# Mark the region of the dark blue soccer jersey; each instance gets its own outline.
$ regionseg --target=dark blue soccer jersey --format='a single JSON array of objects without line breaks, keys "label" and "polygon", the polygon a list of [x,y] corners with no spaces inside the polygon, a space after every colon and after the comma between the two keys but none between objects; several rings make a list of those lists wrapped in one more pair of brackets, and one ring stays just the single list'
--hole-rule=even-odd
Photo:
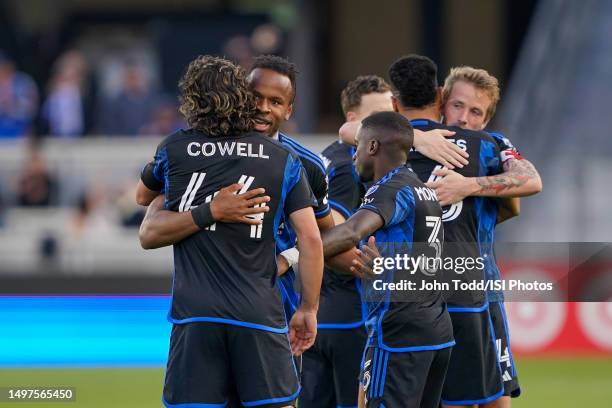
[{"label": "dark blue soccer jersey", "polygon": [[[364,303],[361,298],[361,281],[349,275],[339,274],[325,267],[321,290],[318,317],[318,329],[349,329],[363,326],[367,316],[367,311]],[[329,201],[330,207],[348,219],[360,205],[366,188],[360,181],[353,163],[353,156],[356,150],[353,146],[336,141],[323,150],[322,158],[325,165],[329,186]]]},{"label": "dark blue soccer jersey", "polygon": [[[299,158],[305,170],[306,177],[317,201],[317,205],[314,210],[316,218],[322,218],[330,214],[330,209],[327,198],[328,190],[328,185],[324,167],[321,158],[313,153],[309,150],[284,134],[279,133],[278,141],[283,145],[292,150]],[[299,305],[300,301],[299,295],[295,288],[295,273],[291,267],[286,273],[282,275],[278,282],[283,298],[285,310],[288,318],[290,318]],[[284,218],[282,218],[277,237],[277,249],[278,253],[296,246],[296,235]]]},{"label": "dark blue soccer jersey", "polygon": [[[425,272],[420,268],[411,270],[407,265],[393,264],[374,278],[363,283],[364,296],[368,306],[368,319],[366,325],[369,332],[369,345],[377,346],[389,351],[410,351],[442,349],[454,345],[451,323],[441,291],[437,288],[417,290],[422,281],[430,281],[435,274],[435,270]],[[407,165],[403,165],[388,173],[372,186],[366,193],[360,210],[373,211],[382,218],[384,225],[374,233],[377,247],[383,259],[390,260],[405,256],[417,259],[424,257],[435,259],[442,250],[442,244],[444,240],[444,229],[442,225],[442,211],[433,190],[427,188]],[[416,285],[413,295],[383,284],[400,284],[407,280],[412,280]]]},{"label": "dark blue soccer jersey", "polygon": [[[497,132],[487,132],[496,142],[500,151],[500,157],[503,163],[506,160],[520,158],[520,155],[515,147],[508,138]],[[496,261],[494,248],[491,248],[490,258],[486,264],[485,275],[487,280],[497,280],[501,279],[499,268]],[[500,302],[504,300],[503,290],[487,290],[487,299],[491,302]],[[495,229],[493,228],[489,233],[489,238],[490,242],[494,242]]]},{"label": "dark blue soccer jersey", "polygon": [[[496,201],[491,198],[470,196],[459,202],[444,208],[443,217],[445,236],[445,246],[444,257],[481,259],[484,265],[484,270],[476,268],[465,272],[451,271],[446,277],[467,283],[484,281],[489,274],[498,275],[493,249],[493,241],[498,209]],[[486,132],[477,132],[455,127],[449,127],[430,120],[419,119],[410,121],[413,127],[423,131],[434,129],[447,129],[456,132],[454,137],[447,138],[469,153],[469,165],[454,170],[466,177],[488,176],[502,173],[499,141]],[[486,292],[481,290],[456,290],[447,297],[450,311],[473,311],[484,310],[487,304]],[[413,149],[409,156],[411,166],[423,182],[433,181],[437,178],[431,174],[434,170],[442,168],[440,164],[426,157]]]},{"label": "dark blue soccer jersey", "polygon": [[254,226],[238,223],[217,223],[174,245],[174,271],[172,304],[168,319],[173,323],[214,322],[231,324],[278,332],[286,332],[287,328],[279,291],[276,285],[276,237],[281,220],[293,212],[306,207],[317,205],[301,162],[294,152],[271,138],[255,133],[232,137],[210,137],[194,130],[181,130],[166,138],[157,149],[153,173],[158,180],[163,180],[166,198],[165,207],[173,211],[187,211],[205,202],[209,202],[222,187],[238,182],[244,185],[242,191],[262,187],[271,198],[269,212],[257,215],[264,220],[262,225]]}]

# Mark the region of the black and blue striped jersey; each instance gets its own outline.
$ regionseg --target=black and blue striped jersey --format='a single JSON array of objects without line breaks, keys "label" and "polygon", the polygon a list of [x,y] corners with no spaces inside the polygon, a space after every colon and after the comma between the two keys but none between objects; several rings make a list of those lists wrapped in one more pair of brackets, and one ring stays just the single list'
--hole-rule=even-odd
[{"label": "black and blue striped jersey", "polygon": [[[491,198],[470,196],[459,202],[444,208],[443,218],[445,233],[445,258],[480,258],[485,269],[474,268],[462,272],[450,271],[445,277],[467,283],[485,281],[487,274],[498,274],[493,251],[493,241],[498,209],[496,201]],[[423,131],[434,129],[447,129],[456,132],[454,136],[447,139],[469,153],[469,165],[454,170],[466,177],[490,176],[503,172],[499,142],[487,132],[478,132],[455,127],[449,127],[430,120],[419,119],[411,121],[412,126]],[[479,290],[456,290],[449,293],[447,300],[450,311],[480,311],[487,307],[486,291]],[[432,175],[432,171],[444,167],[413,149],[408,157],[412,167],[422,181],[435,181],[436,177]]]},{"label": "black and blue striped jersey", "polygon": [[317,205],[299,157],[294,152],[275,140],[257,133],[221,138],[210,137],[195,130],[181,130],[169,136],[158,145],[153,173],[157,179],[164,182],[165,208],[174,211],[187,211],[211,200],[220,189],[233,183],[243,183],[242,192],[255,188],[263,187],[271,198],[269,212],[256,215],[263,219],[263,224],[256,226],[238,223],[217,223],[174,245],[174,270],[172,302],[168,320],[177,324],[195,322],[218,322],[277,332],[287,332],[287,327],[279,291],[276,285],[276,239],[281,221],[294,211]]},{"label": "black and blue striped jersey", "polygon": [[[325,267],[321,290],[318,317],[318,329],[350,329],[363,326],[367,316],[367,311],[364,303],[361,298],[361,281],[349,275],[341,275]],[[361,204],[365,189],[364,185],[360,181],[353,163],[353,157],[356,147],[336,141],[325,148],[321,154],[326,170],[329,186],[329,204],[332,209],[343,215],[345,219],[349,218]]]},{"label": "black and blue striped jersey", "polygon": [[[519,159],[523,159],[511,141],[503,135],[497,132],[487,132],[496,142],[500,151],[500,157],[503,164],[506,160]],[[486,263],[485,276],[487,280],[496,281],[501,279],[500,270],[496,260],[494,248],[492,248],[490,261]],[[504,295],[502,290],[489,289],[487,292],[487,298],[489,302],[502,302],[504,299]],[[489,238],[490,242],[494,242],[495,231],[493,227],[493,231],[489,231]]]},{"label": "black and blue striped jersey", "polygon": [[[440,288],[421,288],[421,283],[436,278],[436,270],[428,270],[427,266],[410,268],[410,263],[394,263],[395,259],[410,258],[416,261],[424,258],[435,259],[441,254],[445,234],[442,222],[442,212],[434,191],[424,185],[407,164],[394,169],[379,180],[367,191],[359,211],[368,210],[377,213],[385,224],[373,234],[385,267],[372,279],[363,282],[363,292],[368,308],[368,318],[366,324],[369,334],[368,344],[385,350],[398,352],[442,349],[454,345],[452,326]],[[401,288],[402,283],[410,281],[415,285],[412,289]]]},{"label": "black and blue striped jersey", "polygon": [[[314,210],[316,218],[322,218],[330,214],[330,209],[327,196],[328,194],[328,185],[324,166],[321,158],[300,144],[283,133],[279,133],[278,141],[283,145],[292,150],[299,158],[305,170],[306,177],[317,201],[317,205]],[[291,267],[286,273],[282,275],[278,282],[282,295],[287,318],[291,317],[299,305],[300,301],[299,295],[295,287],[295,282],[296,276],[294,271]],[[282,217],[277,238],[277,252],[279,253],[283,251],[296,246],[296,234]]]}]

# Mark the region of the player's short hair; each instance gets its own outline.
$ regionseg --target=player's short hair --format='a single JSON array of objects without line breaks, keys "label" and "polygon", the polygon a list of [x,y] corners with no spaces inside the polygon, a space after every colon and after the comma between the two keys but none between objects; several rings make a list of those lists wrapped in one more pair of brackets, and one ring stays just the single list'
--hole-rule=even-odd
[{"label": "player's short hair", "polygon": [[377,112],[370,115],[361,122],[361,130],[373,129],[381,131],[386,135],[393,136],[401,136],[401,147],[407,152],[412,147],[413,143],[414,133],[413,128],[407,119],[402,115],[398,113],[390,111],[383,112]]},{"label": "player's short hair", "polygon": [[183,76],[179,82],[179,94],[180,106],[179,110],[183,115],[189,126],[211,136],[227,136],[240,134],[251,131],[255,125],[253,119],[256,113],[256,107],[254,95],[249,91],[245,73],[243,69],[227,60],[208,55],[198,57],[189,64]]},{"label": "player's short hair", "polygon": [[498,80],[483,69],[479,69],[469,66],[461,66],[459,67],[451,68],[449,75],[446,77],[442,93],[442,104],[445,104],[450,96],[454,84],[458,81],[464,81],[473,85],[477,89],[486,93],[492,101],[486,113],[486,121],[490,120],[495,115],[496,107],[500,99],[500,90]]},{"label": "player's short hair", "polygon": [[291,103],[295,100],[296,92],[296,80],[299,73],[296,65],[285,58],[273,55],[261,55],[255,58],[250,72],[258,68],[263,69],[268,69],[288,77],[291,83],[292,91]]},{"label": "player's short hair", "polygon": [[361,104],[362,96],[373,93],[384,93],[390,91],[391,89],[388,83],[382,78],[376,75],[365,75],[363,76],[359,76],[355,79],[349,82],[345,88],[341,91],[341,105],[344,115],[358,107]]},{"label": "player's short hair", "polygon": [[430,58],[423,56],[412,54],[400,58],[393,63],[389,69],[389,77],[394,90],[394,94],[403,106],[409,108],[421,108],[430,105],[435,102],[436,98],[438,85],[437,78],[437,66]]}]

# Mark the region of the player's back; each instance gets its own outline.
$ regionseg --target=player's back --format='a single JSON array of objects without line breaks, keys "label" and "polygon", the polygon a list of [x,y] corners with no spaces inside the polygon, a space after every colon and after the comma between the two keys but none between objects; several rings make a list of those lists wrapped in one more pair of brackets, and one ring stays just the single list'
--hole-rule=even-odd
[{"label": "player's back", "polygon": [[[444,223],[445,237],[444,257],[474,259],[480,258],[486,263],[492,254],[492,240],[489,232],[493,229],[496,222],[497,207],[495,201],[489,198],[469,196],[457,203],[444,207],[442,219]],[[420,119],[411,121],[414,128],[424,131],[435,129],[447,129],[456,132],[454,136],[447,139],[469,153],[469,165],[453,170],[466,177],[477,177],[497,174],[502,171],[498,144],[488,133],[472,131],[456,127],[448,127],[436,122]],[[411,166],[423,182],[434,181],[438,178],[432,175],[433,171],[444,167],[414,150],[408,155]],[[452,291],[447,299],[449,305],[470,308],[481,308],[486,302],[484,291]],[[467,282],[481,281],[485,278],[483,269],[475,267],[462,273],[451,271],[445,275],[448,280],[457,279]]]},{"label": "player's back", "polygon": [[[322,283],[318,319],[320,328],[354,328],[363,324],[367,315],[367,311],[360,295],[361,289],[361,281],[350,275],[339,274],[325,267]],[[347,220],[360,205],[365,191],[364,185],[360,181],[353,163],[353,157],[356,147],[336,141],[324,149],[321,154],[326,170],[329,187],[328,194],[330,207],[339,213]]]},{"label": "player's back", "polygon": [[[175,270],[174,274],[172,307],[169,318],[172,322],[211,321],[281,331],[287,330],[276,285],[275,239],[281,216],[286,209],[287,195],[302,179],[303,168],[294,153],[274,140],[256,133],[224,138],[209,137],[193,130],[176,132],[160,144],[156,158],[158,171],[162,172],[165,180],[166,208],[175,211],[186,211],[212,199],[221,188],[234,183],[243,183],[242,191],[262,187],[271,198],[269,212],[258,214],[264,223],[256,227],[239,223],[217,223],[174,245]],[[310,194],[310,205],[314,203]]]}]

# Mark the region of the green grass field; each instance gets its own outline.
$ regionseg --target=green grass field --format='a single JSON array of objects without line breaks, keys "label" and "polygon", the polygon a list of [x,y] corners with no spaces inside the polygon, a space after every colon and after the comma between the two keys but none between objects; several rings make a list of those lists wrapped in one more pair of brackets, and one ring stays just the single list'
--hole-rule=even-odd
[{"label": "green grass field", "polygon": [[[0,408],[4,406],[29,407],[51,407],[55,408],[98,407],[162,407],[160,400],[163,378],[163,369],[47,369],[43,370],[23,369],[0,369],[0,387],[19,386],[70,386],[76,389],[76,402],[64,403],[49,402],[35,403],[0,403]],[[523,358],[518,361],[519,376],[524,394],[519,398],[514,400],[513,408],[538,407],[564,408],[609,406],[612,399],[612,358],[606,359],[585,358],[577,359],[561,359]]]}]

